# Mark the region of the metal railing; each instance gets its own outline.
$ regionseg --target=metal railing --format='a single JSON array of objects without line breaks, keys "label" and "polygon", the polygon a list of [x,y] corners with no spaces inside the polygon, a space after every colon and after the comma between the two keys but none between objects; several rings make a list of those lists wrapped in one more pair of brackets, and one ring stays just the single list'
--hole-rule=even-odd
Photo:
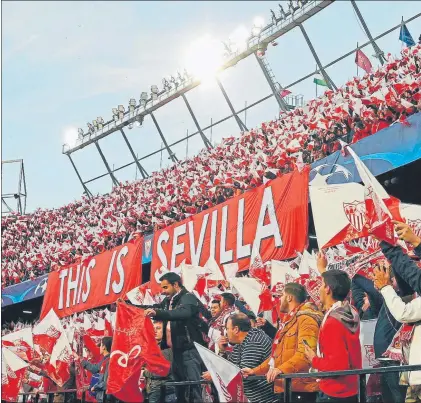
[{"label": "metal railing", "polygon": [[[333,378],[341,376],[357,375],[359,379],[358,386],[358,403],[367,403],[366,375],[374,374],[397,373],[404,372],[421,371],[421,364],[419,365],[409,365],[374,368],[369,368],[358,370],[352,370],[323,372],[280,374],[277,379],[285,379],[283,398],[279,402],[290,403],[292,400],[292,390],[291,385],[293,379],[312,378],[320,379],[323,378]],[[211,384],[211,381],[203,380],[197,381],[183,381],[179,382],[167,381],[163,381],[161,388],[160,402],[165,402],[167,387],[179,388],[181,387],[190,389],[190,387],[196,385]],[[60,394],[64,394],[64,401],[68,393],[77,393],[76,388],[64,391],[48,392],[32,392],[22,393],[18,394],[23,397],[22,403],[28,402],[27,397],[31,396],[35,396],[35,403],[39,402],[40,396],[47,395],[47,399],[48,403],[52,403],[55,395]],[[246,378],[251,380],[266,379],[266,376],[250,376]],[[85,392],[83,392],[81,403],[85,402]]]},{"label": "metal railing", "polygon": [[[366,375],[373,374],[380,374],[389,373],[418,371],[421,370],[421,365],[408,365],[404,366],[396,366],[376,368],[369,368],[358,370],[351,370],[339,371],[304,373],[280,374],[276,379],[285,379],[283,398],[283,403],[290,403],[292,400],[292,390],[291,385],[292,379],[303,378],[314,378],[318,379],[323,378],[332,378],[342,376],[357,375],[359,379],[358,392],[358,403],[366,403],[367,399],[366,392]],[[211,381],[200,380],[200,381],[167,382],[166,382],[161,385],[161,396],[160,401],[165,402],[166,389],[168,386],[177,387],[189,387],[196,385],[207,384],[211,384]],[[266,379],[266,376],[250,376],[246,379]]]}]

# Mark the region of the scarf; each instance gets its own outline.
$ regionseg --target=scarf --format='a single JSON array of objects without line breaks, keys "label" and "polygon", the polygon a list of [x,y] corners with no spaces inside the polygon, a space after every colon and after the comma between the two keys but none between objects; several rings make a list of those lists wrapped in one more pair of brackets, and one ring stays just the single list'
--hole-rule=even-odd
[{"label": "scarf", "polygon": [[415,324],[403,324],[395,335],[391,343],[383,355],[383,356],[396,361],[400,361],[403,365],[407,365],[407,359],[403,353],[406,348],[409,348],[412,338],[415,327]]}]

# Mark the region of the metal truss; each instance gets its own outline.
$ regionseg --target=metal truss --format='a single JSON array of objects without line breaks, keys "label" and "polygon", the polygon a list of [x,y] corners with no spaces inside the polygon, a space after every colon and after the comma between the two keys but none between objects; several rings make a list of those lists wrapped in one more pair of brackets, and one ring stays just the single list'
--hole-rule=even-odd
[{"label": "metal truss", "polygon": [[[2,215],[7,215],[13,213],[17,213],[21,215],[25,215],[26,209],[27,193],[25,172],[24,167],[24,163],[23,159],[19,159],[15,160],[10,160],[2,161],[2,174],[3,172],[3,164],[19,164],[19,175],[17,189],[16,193],[1,193],[2,209]],[[6,200],[14,199],[16,203],[16,209],[12,208]]]},{"label": "metal truss", "polygon": [[[334,1],[311,1],[296,13],[288,17],[280,24],[279,22],[270,24],[263,29],[259,36],[250,39],[246,51],[234,55],[222,66],[221,71],[233,66],[243,59],[254,54],[263,73],[271,89],[271,93],[246,107],[236,111],[220,80],[216,76],[216,81],[231,111],[230,115],[205,127],[201,127],[186,96],[187,92],[200,85],[200,81],[186,80],[181,87],[166,92],[162,91],[155,100],[151,99],[144,105],[131,113],[126,112],[123,118],[119,122],[112,121],[105,123],[101,131],[83,137],[74,148],[63,148],[63,153],[68,156],[87,196],[92,198],[92,194],[87,187],[87,184],[109,175],[114,185],[119,185],[114,173],[135,164],[143,178],[148,178],[148,174],[140,162],[154,155],[167,151],[170,159],[175,163],[179,161],[171,147],[189,140],[192,136],[200,135],[205,146],[209,149],[213,146],[204,132],[226,121],[231,118],[235,119],[240,131],[249,131],[238,115],[274,96],[279,106],[282,111],[289,110],[302,103],[302,97],[290,105],[289,100],[291,96],[283,98],[281,92],[317,74],[321,74],[330,89],[337,89],[336,85],[326,71],[327,68],[369,45],[373,47],[381,64],[385,61],[383,53],[376,44],[377,40],[400,28],[402,23],[407,23],[420,17],[421,12],[373,38],[354,0],[351,1],[352,6],[363,26],[369,40],[327,64],[322,64],[304,28],[302,23],[332,3]],[[295,27],[299,27],[317,64],[317,68],[299,79],[285,86],[281,86],[276,80],[267,60],[257,54],[260,49],[266,49],[268,44]],[[175,142],[168,144],[153,112],[173,100],[181,96],[195,124],[197,131],[186,136]],[[125,133],[122,129],[136,121],[141,122],[146,115],[150,115],[162,141],[161,148],[140,158],[136,156]],[[92,143],[95,144],[108,172],[84,181],[83,181],[70,155],[74,152]],[[120,131],[133,157],[133,161],[111,170],[98,144],[99,140],[116,131]]]}]

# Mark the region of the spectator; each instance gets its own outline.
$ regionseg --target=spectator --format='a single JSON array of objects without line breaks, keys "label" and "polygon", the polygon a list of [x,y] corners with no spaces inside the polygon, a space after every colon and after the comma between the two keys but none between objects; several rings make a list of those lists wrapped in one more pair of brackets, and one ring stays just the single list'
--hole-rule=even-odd
[{"label": "spectator", "polygon": [[[106,388],[108,377],[108,373],[109,361],[112,343],[112,337],[103,337],[100,346],[100,352],[103,357],[101,361],[97,364],[93,364],[86,360],[82,360],[82,367],[84,368],[93,374],[99,374],[98,381],[92,388],[91,391],[95,393],[96,400],[100,403],[110,403],[115,401],[114,397],[106,394]],[[75,353],[75,358],[79,358]]]},{"label": "spectator", "polygon": [[[182,284],[180,276],[172,272],[164,274],[160,279],[162,292],[166,297],[157,307],[146,309],[145,314],[158,320],[163,321],[165,330],[163,338],[163,342],[172,349],[173,355],[173,360],[172,373],[176,381],[197,381],[201,379],[203,363],[194,345],[194,342],[205,345],[204,339],[202,334],[203,322],[199,315],[199,302],[193,294],[188,292]],[[190,387],[190,400],[196,402],[201,402],[202,398],[201,393],[201,389],[199,385]],[[177,397],[178,401],[185,401],[185,392],[184,388],[177,388]]]},{"label": "spectator", "polygon": [[[280,312],[285,313],[284,321],[282,322],[276,335],[272,349],[273,353],[264,363],[252,369],[248,368],[243,369],[243,373],[247,375],[266,375],[268,383],[275,382],[275,393],[284,394],[283,380],[275,380],[278,375],[283,374],[295,373],[308,371],[311,366],[304,352],[304,346],[306,342],[315,352],[316,348],[319,328],[323,318],[322,313],[317,311],[311,303],[306,303],[307,295],[305,288],[301,284],[293,283],[289,283],[285,285],[285,289],[280,302]],[[315,379],[309,378],[295,379],[292,382],[292,402],[312,402],[316,400],[318,388],[318,384]]]},{"label": "spectator", "polygon": [[218,317],[221,312],[220,300],[214,299],[213,301],[212,299],[210,310],[212,318],[212,320],[214,320]]},{"label": "spectator", "polygon": [[[384,298],[385,303],[395,319],[403,324],[394,340],[396,340],[401,351],[396,353],[401,355],[401,364],[406,365],[421,365],[421,297],[419,296],[406,304],[397,294],[392,285],[389,268],[381,265],[374,270],[375,285],[380,291]],[[421,371],[404,372],[401,377],[401,382],[414,388],[412,394],[421,395]],[[415,389],[418,392],[414,393]],[[408,395],[406,400],[408,402]]]},{"label": "spectator", "polygon": [[[159,403],[161,395],[161,385],[168,381],[173,381],[171,374],[166,377],[158,377],[146,370],[145,370],[143,374],[146,380],[146,392],[148,399],[148,403]],[[158,344],[161,345],[163,337],[163,321],[155,321],[154,324],[155,334],[155,338]],[[165,403],[171,403],[177,400],[174,387],[166,387]],[[171,348],[162,349],[162,351],[164,358],[171,363],[173,362],[173,356]]]},{"label": "spectator", "polygon": [[[253,368],[261,364],[270,356],[272,343],[270,339],[262,330],[251,327],[250,319],[244,313],[237,313],[230,316],[226,324],[226,330],[229,343],[234,345],[233,351],[226,356],[228,360],[240,368]],[[267,381],[262,379],[258,380],[248,379],[244,379],[244,393],[250,402],[275,402],[276,398],[273,392],[272,387]],[[209,372],[205,372],[202,377],[207,380],[211,380]],[[224,345],[220,345],[222,350]]]},{"label": "spectator", "polygon": [[[338,270],[330,270],[322,273],[322,285],[320,289],[320,300],[326,312],[320,330],[317,351],[317,355],[311,347],[305,346],[305,352],[307,359],[311,362],[312,368],[317,371],[338,371],[362,368],[362,359],[361,348],[359,339],[360,327],[358,312],[346,301],[351,287],[351,280],[346,272]],[[319,383],[320,392],[316,402],[356,402],[358,391],[358,376],[353,374],[348,376],[339,376],[332,378],[322,378]]]},{"label": "spectator", "polygon": [[236,312],[235,305],[236,300],[235,296],[231,293],[226,292],[221,294],[220,305],[221,312],[219,313],[218,317],[213,320],[210,326],[208,335],[210,340],[209,341],[209,349],[216,352],[218,355],[219,351],[218,342],[222,337],[226,344],[229,344],[225,336],[225,328],[226,322],[229,316]]},{"label": "spectator", "polygon": [[376,319],[378,316],[381,308],[383,304],[383,300],[381,295],[375,288],[373,282],[369,279],[363,276],[356,274],[353,278],[351,288],[352,293],[352,297],[354,304],[358,311],[361,320],[367,320]]}]

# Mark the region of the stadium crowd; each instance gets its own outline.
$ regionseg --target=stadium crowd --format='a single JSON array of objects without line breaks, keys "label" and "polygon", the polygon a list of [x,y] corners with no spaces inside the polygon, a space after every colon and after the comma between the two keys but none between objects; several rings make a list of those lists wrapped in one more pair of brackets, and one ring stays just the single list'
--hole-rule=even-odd
[{"label": "stadium crowd", "polygon": [[361,78],[355,77],[336,92],[327,90],[323,96],[308,102],[306,106],[281,114],[278,120],[264,123],[259,128],[244,133],[238,138],[232,137],[224,139],[221,144],[210,150],[204,149],[197,156],[175,164],[171,167],[154,173],[146,179],[116,186],[109,194],[99,195],[91,199],[86,197],[60,208],[48,210],[39,209],[25,216],[11,215],[2,219],[2,287],[31,279],[50,271],[55,265],[65,265],[113,247],[127,240],[136,233],[145,234],[208,208],[240,193],[301,166],[322,158],[340,149],[339,139],[354,143],[397,122],[408,125],[406,117],[421,110],[421,94],[419,90],[421,74],[420,45],[402,49],[400,60],[388,55],[388,61],[376,71]]},{"label": "stadium crowd", "polygon": [[[181,277],[171,271],[160,278],[164,301],[151,305],[137,305],[153,321],[156,341],[160,347],[164,358],[172,364],[170,372],[164,376],[158,376],[146,368],[140,374],[139,384],[148,402],[219,402],[215,381],[225,393],[233,393],[228,384],[223,384],[218,371],[229,373],[229,367],[205,367],[195,343],[206,347],[241,369],[245,394],[250,402],[282,402],[285,384],[278,376],[282,374],[313,372],[339,371],[363,368],[363,351],[369,347],[366,340],[361,342],[362,321],[377,319],[373,340],[374,357],[371,365],[385,367],[405,364],[420,365],[421,329],[421,271],[417,264],[401,246],[393,246],[382,240],[380,246],[386,260],[379,261],[369,277],[356,274],[352,279],[345,270],[327,270],[327,257],[319,253],[317,259],[317,267],[321,285],[319,293],[320,304],[316,305],[299,280],[287,283],[277,291],[279,312],[276,320],[254,314],[233,290],[221,287],[220,292],[205,304],[194,294],[185,289]],[[299,378],[292,381],[292,402],[357,402],[359,380],[357,374],[324,378]],[[94,343],[84,345],[90,351],[81,358],[76,342],[72,343],[73,348],[71,377],[57,391],[74,390],[77,386],[75,371],[78,365],[97,376],[88,388],[100,403],[115,402],[115,398],[106,392],[112,340],[109,331],[100,343],[99,350]],[[376,377],[371,376],[367,386],[368,401],[390,403],[412,403],[421,401],[421,371],[380,374],[379,385],[375,384]],[[45,391],[44,387],[55,383],[45,370],[46,364],[38,359],[33,359],[24,376],[22,387],[24,391]],[[102,324],[95,329],[111,329],[111,315],[108,310],[75,316],[89,336],[91,329],[91,320],[102,318]],[[395,229],[399,237],[413,248],[416,256],[421,259],[421,238],[415,234],[407,224],[396,222]],[[209,385],[196,385],[189,388],[167,387],[163,401],[161,386],[167,381],[197,381],[202,379],[209,381]],[[57,392],[54,401],[74,402],[75,394],[67,393],[66,400]],[[68,333],[72,318],[63,320]]]}]

